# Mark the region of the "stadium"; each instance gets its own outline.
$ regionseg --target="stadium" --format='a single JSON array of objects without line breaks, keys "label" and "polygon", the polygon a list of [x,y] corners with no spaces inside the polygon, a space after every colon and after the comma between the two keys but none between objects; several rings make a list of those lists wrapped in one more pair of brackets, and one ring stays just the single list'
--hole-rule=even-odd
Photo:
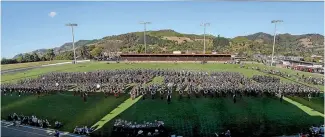
[{"label": "stadium", "polygon": [[[45,118],[51,122],[58,121],[64,124],[59,130],[73,132],[75,126],[81,126],[85,125],[95,129],[89,136],[126,136],[126,133],[122,135],[114,132],[114,123],[119,119],[141,123],[145,122],[163,121],[164,125],[164,130],[168,135],[195,136],[213,136],[217,133],[231,131],[232,136],[273,136],[298,133],[302,130],[308,131],[308,128],[313,125],[322,124],[323,118],[323,108],[315,105],[323,102],[323,97],[315,94],[309,103],[308,100],[308,95],[292,95],[288,92],[281,102],[277,95],[272,96],[262,95],[254,96],[244,95],[237,95],[236,103],[233,102],[233,93],[224,93],[227,95],[212,95],[212,90],[207,93],[193,90],[193,93],[188,93],[188,88],[184,89],[180,86],[176,85],[162,94],[163,87],[158,86],[156,94],[152,93],[155,88],[148,88],[145,93],[140,93],[133,95],[129,94],[141,86],[139,93],[143,88],[165,83],[164,75],[146,77],[143,84],[126,83],[112,88],[109,83],[113,81],[103,81],[97,77],[110,72],[109,77],[118,80],[130,77],[134,73],[131,71],[150,71],[160,73],[165,71],[186,72],[206,72],[211,74],[222,75],[223,79],[220,81],[235,80],[236,71],[242,73],[245,80],[250,81],[250,77],[266,75],[266,76],[275,77],[282,81],[293,84],[294,82],[290,81],[293,77],[288,78],[277,74],[270,74],[271,68],[265,72],[250,68],[253,66],[266,67],[258,64],[246,64],[243,68],[238,64],[208,63],[204,64],[187,62],[177,63],[148,63],[138,63],[135,58],[132,64],[125,62],[105,64],[97,62],[74,64],[70,64],[48,68],[40,68],[31,70],[28,74],[18,73],[11,76],[2,75],[2,80],[12,81],[18,81],[19,85],[2,84],[2,118],[7,119],[7,116],[14,113],[28,115],[35,115],[38,117]],[[44,88],[41,92],[33,93],[34,89],[24,85],[34,85],[35,89],[43,83],[47,85],[48,91]],[[76,79],[80,84],[73,82],[72,74],[76,77],[82,76],[86,81]],[[169,105],[167,101],[166,92],[171,92],[171,101]],[[34,84],[33,80],[29,80],[30,77],[38,79]],[[262,77],[260,79],[268,80],[270,78]],[[21,81],[17,78],[25,78],[26,80]],[[186,93],[180,93],[182,88]],[[308,103],[308,106],[304,106],[303,103]],[[120,74],[125,71],[126,75]],[[86,93],[89,95],[84,95],[80,93]],[[105,70],[108,72],[100,72]],[[46,81],[42,81],[43,77]]]},{"label": "stadium", "polygon": [[[169,30],[147,30],[147,25],[154,25],[145,21],[139,23],[144,26],[144,31],[132,32],[134,26],[124,26],[123,19],[127,22],[135,18],[128,15],[143,15],[138,11],[149,7],[135,4],[123,7],[123,5],[106,7],[105,2],[100,4],[84,2],[74,5],[67,3],[50,5],[43,3],[25,8],[15,3],[5,3],[5,17],[18,17],[14,7],[21,7],[29,14],[25,16],[36,15],[21,25],[31,24],[36,20],[44,23],[32,31],[26,26],[16,27],[17,18],[4,22],[13,33],[6,31],[3,48],[1,63],[1,136],[8,137],[153,137],[300,137],[324,137],[324,69],[322,52],[324,37],[320,34],[310,34],[292,35],[288,33],[278,35],[276,25],[282,26],[283,20],[267,20],[275,26],[275,35],[259,32],[271,24],[245,28],[244,25],[232,30],[228,28],[222,30],[225,34],[238,33],[223,37],[211,28],[211,35],[206,34],[206,30],[210,23],[204,22],[199,30],[188,30],[189,22],[184,22],[178,18],[170,21],[180,21],[173,28],[183,28],[184,32],[194,33],[202,29],[204,34],[187,34]],[[106,24],[103,12],[117,14],[110,23],[125,29],[123,31],[113,28],[105,29],[92,24]],[[212,18],[219,8],[212,7],[206,3],[202,3],[206,6],[193,5],[209,11],[205,18],[210,17],[216,25],[218,20]],[[26,34],[25,41],[19,41],[23,45],[36,44],[25,49],[21,47],[17,48],[13,36]],[[68,42],[59,47],[43,47],[42,42],[57,43],[68,37],[69,41],[72,33],[72,42]],[[49,13],[49,19],[35,17],[54,7],[64,14],[58,14],[53,11]],[[69,23],[61,28],[56,25],[65,21],[71,16],[71,21],[79,21],[81,24]],[[249,28],[259,33],[242,36],[243,32]],[[195,13],[182,8],[192,16],[184,15],[184,18],[189,17],[201,18]],[[228,12],[235,18],[245,17],[243,14]],[[159,16],[158,23],[160,18],[166,18],[150,11],[151,16]],[[83,38],[91,38],[101,36],[101,39],[83,40]],[[151,11],[160,11],[162,7],[156,6]],[[231,26],[231,21],[225,18],[225,22]],[[181,12],[179,4],[175,11]],[[139,9],[126,12],[129,8]],[[307,32],[303,26],[301,33]],[[75,43],[75,35],[80,37]],[[75,10],[71,15],[70,8]],[[27,51],[31,49],[38,49],[31,52]],[[261,14],[254,14],[254,18]],[[164,10],[170,7],[165,5]],[[65,9],[62,5],[70,7]],[[35,33],[40,33],[34,38]],[[86,13],[81,15],[74,13]]]}]

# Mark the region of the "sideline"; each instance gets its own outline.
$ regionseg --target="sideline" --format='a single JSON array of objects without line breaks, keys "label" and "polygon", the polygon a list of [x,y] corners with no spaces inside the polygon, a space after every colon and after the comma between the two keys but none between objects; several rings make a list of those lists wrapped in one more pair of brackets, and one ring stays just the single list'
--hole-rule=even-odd
[{"label": "sideline", "polygon": [[130,98],[128,99],[118,106],[108,114],[105,116],[99,121],[92,126],[93,128],[97,128],[93,131],[95,131],[101,128],[102,127],[108,122],[124,111],[130,107],[142,98],[142,95],[140,96],[133,100],[134,99]]},{"label": "sideline", "polygon": [[302,110],[306,113],[311,116],[320,116],[324,118],[324,114],[321,113],[306,106],[302,104],[297,102],[285,97],[283,97],[284,100],[296,106]]},{"label": "sideline", "polygon": [[[45,129],[34,127],[23,125],[19,125],[19,127],[22,127],[30,129],[43,131],[47,133],[55,133],[55,130],[54,129],[46,128]],[[0,126],[6,128],[10,129],[24,132],[29,133],[35,134],[37,133],[34,133],[23,130],[13,129],[15,128],[10,128],[8,127],[13,125],[12,122],[8,122],[3,120],[1,120],[1,123],[7,124],[9,126],[2,126],[2,125]],[[77,137],[84,137],[86,136],[79,135],[75,135],[68,132],[66,132],[60,131],[60,136],[64,136]],[[38,135],[40,135],[40,134],[36,134]],[[41,135],[44,136],[46,135]]]},{"label": "sideline", "polygon": [[[1,74],[15,73],[22,72],[35,69],[40,68],[42,68],[54,66],[58,66],[68,64],[72,64],[72,61],[68,62],[66,62],[56,63],[43,65],[37,66],[33,66],[20,68],[12,69],[4,70],[0,70]],[[79,63],[83,63],[90,62],[90,60],[79,60],[78,59],[77,64]]]},{"label": "sideline", "polygon": [[26,131],[13,128],[5,127],[3,127],[11,130],[17,130],[15,131],[23,132],[36,135],[41,136],[49,137],[49,135],[44,135],[36,133]]}]

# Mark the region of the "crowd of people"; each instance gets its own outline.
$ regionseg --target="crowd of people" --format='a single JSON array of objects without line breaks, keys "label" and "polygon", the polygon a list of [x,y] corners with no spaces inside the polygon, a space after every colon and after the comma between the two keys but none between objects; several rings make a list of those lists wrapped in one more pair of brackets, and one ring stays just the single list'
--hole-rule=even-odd
[{"label": "crowd of people", "polygon": [[316,77],[308,76],[308,77],[303,75],[299,75],[299,73],[297,73],[296,78],[297,80],[302,82],[311,84],[316,85],[324,85],[324,78],[320,77]]},{"label": "crowd of people", "polygon": [[[249,96],[259,97],[263,96],[272,97],[278,96],[282,102],[283,96],[319,97],[321,92],[318,88],[306,86],[301,84],[289,83],[282,83],[279,78],[270,76],[254,75],[251,79],[238,72],[212,72],[166,69],[123,69],[121,70],[103,70],[91,72],[58,72],[42,75],[34,79],[27,79],[21,80],[16,83],[11,83],[1,84],[1,94],[6,96],[16,94],[19,96],[30,95],[36,95],[40,97],[43,95],[48,95],[70,90],[76,96],[80,96],[87,102],[87,97],[96,92],[101,92],[106,97],[112,95],[118,97],[122,94],[128,93],[133,98],[142,96],[142,99],[166,99],[170,105],[173,96],[179,99],[186,98],[193,98],[208,97],[215,98],[231,96],[236,104],[236,97]],[[150,123],[147,122],[139,124],[123,120],[117,120],[114,126],[114,134],[117,136],[165,136],[166,132],[163,122],[157,121]],[[13,114],[8,117],[9,120],[18,121],[22,124],[26,124],[45,128],[51,126],[47,120],[40,119],[35,116],[20,116]],[[261,69],[257,67],[251,68],[266,73],[291,78],[289,74],[275,70],[265,69]],[[76,127],[74,132],[78,134],[89,134],[94,130],[86,127]],[[162,82],[158,83],[150,82],[156,77],[163,77]],[[54,122],[57,129],[63,125],[59,122]],[[126,89],[130,89],[129,93]]]},{"label": "crowd of people", "polygon": [[[31,116],[24,116],[23,114],[19,115],[18,115],[15,113],[8,115],[8,120],[13,122],[15,126],[22,125],[27,125],[34,126],[42,128],[46,128],[51,127],[51,126],[48,120],[46,119],[37,118],[37,117],[33,115]],[[61,122],[56,121],[54,127],[55,128],[59,128],[63,126]]]},{"label": "crowd of people", "polygon": [[320,125],[322,126],[311,126],[309,129],[309,133],[310,131],[309,135],[312,137],[318,137],[322,136],[323,137],[324,135],[324,125]]},{"label": "crowd of people", "polygon": [[274,83],[279,83],[280,82],[280,78],[270,76],[264,75],[254,75],[252,78],[254,81],[262,83],[271,83],[269,82]]},{"label": "crowd of people", "polygon": [[143,95],[143,99],[151,97],[153,100],[156,96],[156,94],[160,94],[161,99],[165,98],[170,99],[173,91],[178,93],[179,97],[180,98],[184,97],[191,98],[191,96],[198,97],[202,96],[207,97],[221,97],[232,96],[235,100],[236,96],[279,96],[283,95],[290,96],[294,96],[313,97],[320,96],[320,90],[316,88],[304,86],[299,84],[287,83],[282,83],[278,78],[267,76],[266,77],[255,75],[252,79],[248,78],[243,75],[239,73],[231,72],[214,72],[210,73],[204,72],[178,71],[170,71],[168,72],[162,72],[164,77],[164,82],[160,84],[153,84],[141,85],[137,86],[131,90],[130,94],[134,97],[141,95]]},{"label": "crowd of people", "polygon": [[149,81],[153,78],[153,75],[145,74],[147,73],[142,74],[141,70],[113,70],[109,71],[81,72],[69,72],[51,73],[44,75],[38,77],[34,79],[27,79],[21,80],[16,83],[4,84],[1,85],[1,93],[4,95],[11,95],[16,92],[19,96],[24,95],[28,95],[32,94],[40,96],[59,92],[66,91],[73,89],[74,94],[75,96],[80,95],[86,102],[89,94],[96,92],[103,92],[107,97],[109,94],[113,94],[118,97],[121,94],[123,94],[127,85],[133,83],[137,84],[141,83],[145,83]]},{"label": "crowd of people", "polygon": [[79,127],[77,125],[74,129],[74,132],[73,133],[81,135],[90,135],[94,130],[94,128],[88,128],[87,126],[83,126]]},{"label": "crowd of people", "polygon": [[[112,95],[118,97],[122,94],[126,93],[125,89],[130,88],[129,94],[133,99],[143,94],[143,99],[152,97],[152,99],[159,98],[163,99],[166,98],[169,104],[174,91],[178,94],[179,98],[187,97],[187,98],[204,96],[205,97],[221,97],[232,96],[235,102],[235,97],[250,96],[291,96],[312,97],[316,97],[320,95],[320,90],[314,87],[311,87],[300,84],[286,83],[281,82],[279,78],[268,76],[254,75],[251,79],[239,73],[235,72],[210,72],[181,70],[159,69],[125,69],[123,70],[105,70],[90,72],[61,72],[46,74],[34,79],[25,79],[13,84],[2,84],[1,88],[4,95],[10,94],[11,96],[15,91],[19,95],[31,94],[42,95],[71,90],[72,89],[75,96],[80,95],[86,102],[88,96],[95,92],[100,92],[104,93],[105,97]],[[264,69],[260,71],[265,71],[272,74],[287,75],[287,74],[275,71]],[[156,77],[163,77],[163,82],[159,83],[154,83],[150,82]],[[259,68],[253,68],[259,70]]]},{"label": "crowd of people", "polygon": [[308,130],[307,129],[305,133],[299,133],[299,137],[324,137],[324,125],[318,126],[312,125],[314,126],[311,126]]},{"label": "crowd of people", "polygon": [[217,137],[231,137],[231,133],[230,130],[228,130],[225,132],[219,133],[221,134],[215,133],[215,135]]},{"label": "crowd of people", "polygon": [[320,77],[314,76],[306,76],[303,74],[295,73],[297,74],[290,74],[286,72],[278,70],[264,68],[262,69],[258,67],[251,67],[251,68],[259,71],[265,73],[275,75],[286,78],[293,79],[297,81],[306,83],[314,85],[324,85],[324,79],[321,75]]},{"label": "crowd of people", "polygon": [[156,120],[153,122],[148,122],[138,123],[130,121],[125,120],[117,119],[114,124],[113,129],[112,136],[125,137],[164,137],[169,135],[164,127],[164,123],[165,122]]}]

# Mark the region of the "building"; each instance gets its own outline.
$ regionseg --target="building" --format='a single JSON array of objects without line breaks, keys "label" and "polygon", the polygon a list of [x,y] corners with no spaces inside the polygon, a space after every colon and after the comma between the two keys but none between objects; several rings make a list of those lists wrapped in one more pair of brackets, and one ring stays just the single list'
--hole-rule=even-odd
[{"label": "building", "polygon": [[121,60],[134,61],[227,61],[231,60],[231,55],[229,54],[120,54]]}]

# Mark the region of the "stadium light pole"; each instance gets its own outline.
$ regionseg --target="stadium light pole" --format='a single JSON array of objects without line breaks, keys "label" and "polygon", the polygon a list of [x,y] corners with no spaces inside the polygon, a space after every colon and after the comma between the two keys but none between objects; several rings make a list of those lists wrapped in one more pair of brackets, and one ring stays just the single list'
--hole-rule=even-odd
[{"label": "stadium light pole", "polygon": [[73,47],[74,57],[74,63],[76,64],[77,63],[76,60],[76,56],[74,42],[74,31],[73,27],[75,26],[79,26],[76,24],[68,23],[70,24],[67,24],[65,25],[71,27],[72,31],[72,36],[73,44],[72,42]]},{"label": "stadium light pole", "polygon": [[206,26],[210,26],[210,23],[203,23],[200,25],[204,27],[204,47],[203,54],[205,54],[206,50],[205,38],[206,32]]},{"label": "stadium light pole", "polygon": [[145,51],[145,55],[146,53],[146,49],[147,51],[146,46],[146,26],[147,24],[151,24],[151,22],[146,22],[143,21],[139,23],[144,25],[144,39]]},{"label": "stadium light pole", "polygon": [[272,52],[271,62],[271,66],[272,66],[274,58],[274,51],[275,45],[276,31],[276,27],[277,23],[280,23],[284,21],[282,20],[273,20],[270,22],[275,24],[274,33],[273,45]]}]

